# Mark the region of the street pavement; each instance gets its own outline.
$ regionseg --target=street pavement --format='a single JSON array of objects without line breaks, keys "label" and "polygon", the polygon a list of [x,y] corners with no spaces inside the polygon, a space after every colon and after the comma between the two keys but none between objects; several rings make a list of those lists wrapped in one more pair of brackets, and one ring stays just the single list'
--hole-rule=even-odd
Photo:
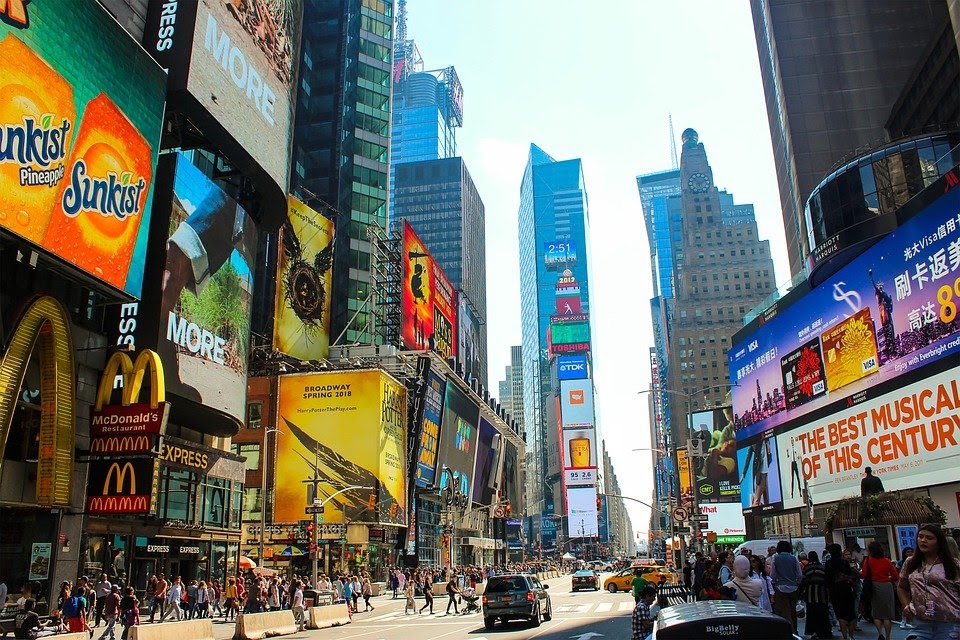
[{"label": "street pavement", "polygon": [[[404,614],[404,598],[393,599],[390,594],[371,599],[376,610],[354,614],[352,623],[339,627],[306,631],[282,637],[292,640],[386,640],[414,638],[418,640],[562,640],[628,640],[630,636],[630,617],[634,604],[632,595],[621,592],[614,594],[604,591],[571,593],[569,575],[547,581],[553,609],[553,619],[536,628],[517,620],[506,624],[498,623],[493,630],[485,630],[481,613],[445,615],[447,596],[435,598],[434,615]],[[233,637],[235,626],[233,622],[223,623],[218,619],[213,626],[216,640],[226,640]],[[860,622],[861,632],[855,635],[855,640],[873,640],[878,637],[874,625]],[[898,623],[894,623],[890,640],[906,640],[909,630],[901,630]],[[424,604],[423,598],[417,598],[418,608]],[[840,638],[839,630],[835,630],[835,638]],[[800,630],[802,634],[804,624],[801,619]]]}]

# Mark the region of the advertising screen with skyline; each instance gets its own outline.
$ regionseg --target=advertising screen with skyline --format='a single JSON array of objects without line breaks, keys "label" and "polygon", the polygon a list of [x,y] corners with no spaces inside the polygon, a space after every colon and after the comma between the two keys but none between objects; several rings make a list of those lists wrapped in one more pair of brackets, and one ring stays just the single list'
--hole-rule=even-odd
[{"label": "advertising screen with skyline", "polygon": [[595,487],[579,487],[568,489],[566,493],[568,533],[570,538],[585,537],[595,537],[599,536],[597,501],[597,493]]},{"label": "advertising screen with skyline", "polygon": [[[403,385],[381,370],[280,375],[278,407],[277,469],[283,471],[277,477],[296,478],[311,478],[316,470],[330,483],[320,485],[322,492],[333,493],[329,485],[344,487],[353,485],[372,488],[353,490],[340,494],[325,506],[325,522],[346,522],[345,518],[357,522],[405,524],[406,502],[406,391]],[[307,486],[300,482],[276,482],[273,522],[296,523],[304,519]]]},{"label": "advertising screen with skyline", "polygon": [[457,354],[457,302],[455,289],[427,248],[410,225],[405,220],[403,224],[402,258],[404,283],[401,298],[401,334],[404,347],[413,350],[434,350],[446,359]]},{"label": "advertising screen with skyline", "polygon": [[960,352],[960,323],[955,322],[960,296],[954,285],[960,270],[960,219],[960,189],[951,189],[789,307],[782,310],[732,347],[728,356],[735,419],[738,440],[743,440],[769,429],[790,428],[789,423],[841,400]]},{"label": "advertising screen with skyline", "polygon": [[491,505],[500,482],[498,477],[502,440],[496,429],[491,423],[481,416],[479,420],[479,432],[475,463],[473,494],[473,502],[482,505]]},{"label": "advertising screen with skyline", "polygon": [[472,495],[478,433],[479,407],[462,391],[457,387],[457,383],[452,380],[447,380],[443,409],[440,439],[440,458],[451,471],[438,473],[437,485],[443,488],[451,485],[470,500]]},{"label": "advertising screen with skyline", "polygon": [[12,19],[0,21],[0,130],[3,134],[0,168],[0,226],[86,273],[91,280],[138,298],[141,294],[154,187],[154,177],[166,95],[166,74],[96,0],[75,0],[71,2],[33,2],[26,5],[23,25]]},{"label": "advertising screen with skyline", "polygon": [[329,354],[334,222],[294,197],[288,198],[288,217],[282,229],[278,256],[274,327],[274,349],[299,360],[324,360]]}]

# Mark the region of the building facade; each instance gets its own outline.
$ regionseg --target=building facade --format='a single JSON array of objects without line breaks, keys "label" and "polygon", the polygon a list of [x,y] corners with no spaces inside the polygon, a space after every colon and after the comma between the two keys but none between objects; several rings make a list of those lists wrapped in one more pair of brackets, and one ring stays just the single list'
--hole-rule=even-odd
[{"label": "building facade", "polygon": [[500,381],[498,387],[499,393],[498,398],[503,409],[511,415],[518,425],[518,430],[523,434],[523,368],[522,347],[514,344],[511,348],[510,364],[506,366],[504,379]]}]

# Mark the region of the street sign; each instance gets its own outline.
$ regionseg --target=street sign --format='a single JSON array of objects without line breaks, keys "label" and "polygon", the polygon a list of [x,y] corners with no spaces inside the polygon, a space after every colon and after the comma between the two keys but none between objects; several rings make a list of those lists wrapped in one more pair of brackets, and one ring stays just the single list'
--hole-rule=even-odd
[{"label": "street sign", "polygon": [[672,510],[672,516],[675,522],[681,523],[685,521],[689,518],[689,511],[684,507],[678,507]]},{"label": "street sign", "polygon": [[309,515],[318,514],[324,514],[324,506],[319,506],[313,505],[315,506],[307,506],[305,509],[305,513]]},{"label": "street sign", "polygon": [[709,517],[706,515],[700,514],[702,515],[693,516],[693,520],[700,523],[706,523],[709,521]]}]

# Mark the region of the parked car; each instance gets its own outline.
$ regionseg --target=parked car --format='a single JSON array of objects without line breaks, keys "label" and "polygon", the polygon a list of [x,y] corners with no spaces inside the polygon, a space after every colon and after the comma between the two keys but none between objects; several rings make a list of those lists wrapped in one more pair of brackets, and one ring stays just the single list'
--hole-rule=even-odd
[{"label": "parked car", "polygon": [[503,622],[513,619],[525,619],[531,622],[533,626],[539,626],[542,621],[549,621],[552,617],[552,607],[547,585],[541,583],[535,575],[525,574],[495,575],[488,580],[482,599],[482,607],[485,628],[490,630],[498,619]]},{"label": "parked car", "polygon": [[586,562],[587,566],[599,572],[602,571],[612,571],[613,566],[610,562],[603,560],[593,560]]},{"label": "parked car", "polygon": [[679,582],[678,575],[669,568],[653,565],[646,565],[644,566],[636,566],[626,569],[620,571],[607,578],[604,582],[604,588],[613,594],[619,591],[630,591],[636,570],[640,570],[644,579],[654,585],[665,584],[675,584]]},{"label": "parked car", "polygon": [[572,576],[572,591],[578,591],[585,588],[596,590],[600,590],[600,580],[597,572],[592,569],[583,569],[575,572]]}]

